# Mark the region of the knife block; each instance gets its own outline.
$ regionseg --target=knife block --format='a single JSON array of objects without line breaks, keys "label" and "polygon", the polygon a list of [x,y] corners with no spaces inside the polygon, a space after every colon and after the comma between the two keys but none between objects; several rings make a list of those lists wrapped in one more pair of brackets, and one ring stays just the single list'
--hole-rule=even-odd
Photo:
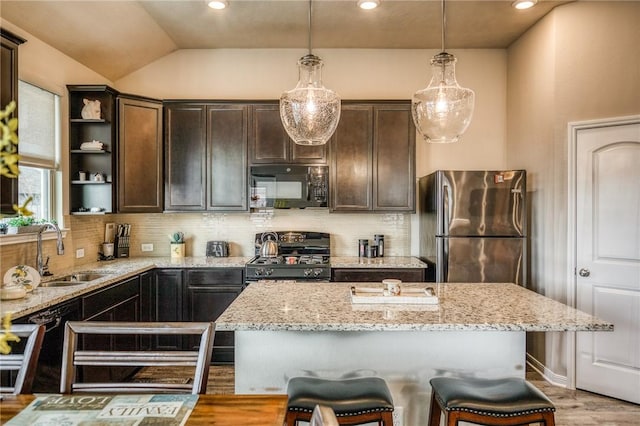
[{"label": "knife block", "polygon": [[116,236],[114,242],[115,250],[115,254],[114,254],[116,258],[125,258],[129,257],[129,236]]}]

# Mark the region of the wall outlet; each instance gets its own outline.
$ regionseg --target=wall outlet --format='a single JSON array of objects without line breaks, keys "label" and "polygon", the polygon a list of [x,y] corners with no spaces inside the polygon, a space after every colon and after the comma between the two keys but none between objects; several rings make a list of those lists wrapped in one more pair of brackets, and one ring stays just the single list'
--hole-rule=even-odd
[{"label": "wall outlet", "polygon": [[83,258],[85,255],[84,249],[82,248],[80,248],[76,250],[76,258]]},{"label": "wall outlet", "polygon": [[146,244],[141,244],[141,251],[144,252],[149,252],[154,250],[154,247],[152,243],[144,243]]}]

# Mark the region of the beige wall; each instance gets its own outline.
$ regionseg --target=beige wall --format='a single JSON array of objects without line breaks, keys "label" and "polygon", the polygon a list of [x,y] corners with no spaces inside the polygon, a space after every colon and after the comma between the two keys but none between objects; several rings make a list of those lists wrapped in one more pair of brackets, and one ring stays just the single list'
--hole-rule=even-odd
[{"label": "beige wall", "polygon": [[[561,301],[566,301],[573,289],[569,287],[568,276],[573,267],[568,260],[569,244],[567,240],[568,122],[640,114],[640,2],[575,2],[557,8],[523,36],[508,49],[508,124],[507,163],[509,167],[527,168],[529,175],[529,184],[531,243],[531,286],[540,292]],[[547,366],[551,375],[570,376],[574,373],[567,370],[572,354],[567,353],[567,334],[549,333],[529,336],[528,352]]]}]

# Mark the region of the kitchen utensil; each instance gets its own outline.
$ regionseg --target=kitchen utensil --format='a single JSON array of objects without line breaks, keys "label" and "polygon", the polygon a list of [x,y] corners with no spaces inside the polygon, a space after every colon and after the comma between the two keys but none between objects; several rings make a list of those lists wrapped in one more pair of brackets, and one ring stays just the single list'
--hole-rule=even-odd
[{"label": "kitchen utensil", "polygon": [[263,233],[261,238],[262,244],[260,250],[260,257],[274,257],[278,256],[279,249],[277,239],[279,238],[275,232],[267,232]]},{"label": "kitchen utensil", "polygon": [[115,223],[106,223],[105,226],[105,230],[104,241],[107,242],[114,242],[115,238]]},{"label": "kitchen utensil", "polygon": [[108,257],[112,257],[114,254],[114,243],[108,242],[104,242],[102,245],[102,252],[103,256]]}]

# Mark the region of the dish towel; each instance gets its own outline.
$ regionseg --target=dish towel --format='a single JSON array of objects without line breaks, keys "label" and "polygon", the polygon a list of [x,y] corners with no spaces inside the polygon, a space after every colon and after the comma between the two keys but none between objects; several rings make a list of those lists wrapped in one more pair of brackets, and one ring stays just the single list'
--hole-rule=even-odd
[{"label": "dish towel", "polygon": [[92,142],[85,142],[81,144],[80,149],[83,150],[102,150],[104,146],[102,142],[95,140],[90,141]]}]

